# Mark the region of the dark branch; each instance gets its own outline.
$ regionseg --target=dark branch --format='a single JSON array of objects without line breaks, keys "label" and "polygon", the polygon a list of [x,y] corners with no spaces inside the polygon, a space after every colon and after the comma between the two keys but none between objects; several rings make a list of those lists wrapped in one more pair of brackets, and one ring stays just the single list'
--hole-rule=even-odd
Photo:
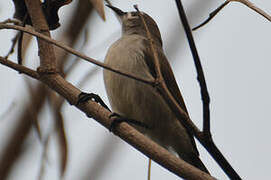
[{"label": "dark branch", "polygon": [[209,14],[209,18],[204,21],[204,22],[197,26],[192,29],[193,31],[198,29],[206,24],[212,19],[216,16],[216,14],[222,10],[228,3],[233,2],[237,2],[241,3],[245,5],[256,12],[261,15],[268,20],[271,21],[271,16],[265,12],[261,9],[255,6],[254,4],[247,0],[227,0],[216,9],[211,13]]},{"label": "dark branch", "polygon": [[184,10],[182,4],[180,0],[176,0],[176,4],[179,12],[180,17],[184,27],[186,35],[188,39],[190,47],[198,75],[198,80],[200,85],[203,104],[203,136],[200,135],[202,134],[194,134],[196,137],[200,142],[207,150],[220,166],[230,179],[241,180],[240,176],[237,173],[232,167],[226,159],[213,142],[210,131],[210,118],[209,105],[210,101],[206,83],[205,80],[202,68],[200,61],[195,44],[189,24]]},{"label": "dark branch", "polygon": [[204,22],[197,26],[192,29],[194,31],[200,28],[206,24],[216,16],[218,12],[224,8],[230,1],[225,1],[224,3],[219,6],[219,7],[209,14],[208,20],[207,18]]},{"label": "dark branch", "polygon": [[181,20],[183,24],[183,26],[185,30],[186,35],[188,39],[189,44],[193,57],[197,72],[198,76],[197,78],[199,82],[201,90],[201,95],[203,102],[203,121],[204,119],[203,131],[204,135],[209,136],[210,136],[210,114],[209,105],[210,101],[209,94],[207,88],[203,71],[198,53],[196,47],[192,34],[189,24],[187,20],[186,15],[184,11],[183,7],[180,1],[181,0],[176,0],[176,2]]}]

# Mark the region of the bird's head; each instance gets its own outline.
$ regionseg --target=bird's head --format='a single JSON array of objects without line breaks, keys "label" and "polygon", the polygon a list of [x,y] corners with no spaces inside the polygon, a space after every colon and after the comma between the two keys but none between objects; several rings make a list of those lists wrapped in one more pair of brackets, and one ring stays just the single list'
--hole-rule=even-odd
[{"label": "bird's head", "polygon": [[162,40],[160,32],[158,27],[155,21],[147,14],[143,12],[134,11],[130,12],[124,12],[118,8],[115,7],[110,5],[106,5],[110,8],[115,12],[120,19],[122,24],[122,31],[123,35],[131,35],[135,34],[147,37],[147,33],[142,19],[141,18],[139,13],[141,13],[143,16],[144,20],[146,23],[152,37],[155,42],[159,42],[162,46]]}]

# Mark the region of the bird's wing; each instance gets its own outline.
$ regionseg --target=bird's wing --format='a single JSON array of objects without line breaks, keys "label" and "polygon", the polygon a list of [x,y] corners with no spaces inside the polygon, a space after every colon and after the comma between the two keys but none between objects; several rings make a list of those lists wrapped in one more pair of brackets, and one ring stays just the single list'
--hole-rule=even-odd
[{"label": "bird's wing", "polygon": [[[184,100],[179,89],[172,70],[168,61],[162,49],[162,47],[159,47],[155,45],[155,49],[159,58],[159,61],[161,72],[167,87],[172,95],[178,103],[183,110],[188,114],[188,112],[184,102]],[[147,40],[143,43],[146,43],[144,47],[148,47],[144,52],[145,59],[144,57],[144,59],[150,70],[154,78],[156,78],[156,75],[154,66],[154,56],[152,51],[150,47],[150,43]],[[199,154],[197,149],[196,146],[195,141],[191,132],[186,129],[186,130],[190,137],[191,141],[191,142],[193,145],[197,154]]]}]

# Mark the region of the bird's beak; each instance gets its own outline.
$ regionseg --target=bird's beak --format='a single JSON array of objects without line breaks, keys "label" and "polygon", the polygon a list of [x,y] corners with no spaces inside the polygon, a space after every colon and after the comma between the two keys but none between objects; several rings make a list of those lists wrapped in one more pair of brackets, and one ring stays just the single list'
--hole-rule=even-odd
[{"label": "bird's beak", "polygon": [[124,12],[121,10],[113,6],[107,4],[106,6],[112,9],[117,15],[121,17],[122,16],[126,14],[126,12]]}]

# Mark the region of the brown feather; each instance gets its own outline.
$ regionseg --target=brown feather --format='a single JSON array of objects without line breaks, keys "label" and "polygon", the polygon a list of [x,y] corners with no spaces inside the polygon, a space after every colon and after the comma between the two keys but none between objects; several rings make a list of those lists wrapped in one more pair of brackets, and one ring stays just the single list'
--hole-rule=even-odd
[{"label": "brown feather", "polygon": [[[178,103],[183,110],[189,115],[183,98],[179,89],[172,70],[168,61],[165,55],[164,54],[162,47],[156,46],[155,47],[156,53],[158,53],[159,61],[160,66],[162,75],[167,87],[174,98]],[[154,78],[156,78],[156,74],[154,70],[154,59],[153,61],[154,56],[152,51],[151,50],[149,41],[146,39],[145,43],[145,47],[149,47],[145,49],[144,54],[145,58],[144,59],[150,70],[150,71]],[[190,137],[192,143],[197,154],[198,156],[199,154],[199,153],[196,147],[195,141],[192,133],[186,129],[186,130]],[[185,125],[182,126],[186,127]]]}]

